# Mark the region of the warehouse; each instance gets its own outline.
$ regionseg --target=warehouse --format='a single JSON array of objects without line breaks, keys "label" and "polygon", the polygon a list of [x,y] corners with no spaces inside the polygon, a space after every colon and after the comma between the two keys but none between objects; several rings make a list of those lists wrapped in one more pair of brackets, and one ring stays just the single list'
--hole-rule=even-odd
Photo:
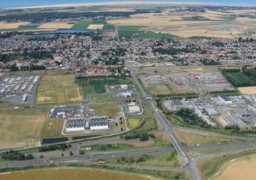
[{"label": "warehouse", "polygon": [[91,117],[89,125],[90,126],[90,130],[104,130],[109,129],[109,118],[106,116],[99,116],[97,117]]},{"label": "warehouse", "polygon": [[88,128],[89,128],[89,124],[86,122],[84,118],[69,118],[66,123],[66,131],[69,132],[76,132],[83,131]]}]

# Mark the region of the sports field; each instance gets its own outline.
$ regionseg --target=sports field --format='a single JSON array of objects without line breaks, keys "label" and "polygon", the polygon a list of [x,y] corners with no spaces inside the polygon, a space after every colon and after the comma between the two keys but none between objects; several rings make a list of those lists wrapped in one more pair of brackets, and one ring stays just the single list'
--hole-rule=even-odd
[{"label": "sports field", "polygon": [[72,168],[53,168],[51,169],[46,169],[30,170],[17,172],[0,174],[0,180],[8,179],[9,180],[17,180],[15,179],[24,180],[34,180],[32,179],[41,180],[55,180],[59,179],[64,180],[102,180],[100,179],[109,180],[117,179],[128,180],[149,180],[153,179],[156,180],[157,178],[146,176],[139,175],[128,173],[115,172],[99,170],[92,169]]},{"label": "sports field", "polygon": [[0,144],[0,148],[4,148],[25,147],[25,146],[29,147],[33,146],[38,145],[39,142],[41,129],[45,120],[47,115],[48,109],[17,109],[19,110],[14,110],[0,111],[0,138],[1,136]]},{"label": "sports field", "polygon": [[37,96],[36,101],[38,104],[57,103],[62,103],[81,102],[83,99],[82,92],[80,87],[75,83],[75,77],[73,74],[67,73],[60,71],[48,71],[43,77],[38,87],[37,92]]}]

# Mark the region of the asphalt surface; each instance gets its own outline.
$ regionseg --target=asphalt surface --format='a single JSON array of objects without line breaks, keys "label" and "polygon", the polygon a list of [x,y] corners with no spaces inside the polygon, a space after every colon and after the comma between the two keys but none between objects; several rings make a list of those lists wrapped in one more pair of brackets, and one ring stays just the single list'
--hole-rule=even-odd
[{"label": "asphalt surface", "polygon": [[[171,127],[167,122],[168,122],[161,114],[155,106],[154,101],[152,100],[148,100],[148,103],[152,111],[160,122],[164,128],[164,131],[168,134],[171,141],[175,149],[184,162],[184,166],[192,178],[194,180],[199,180],[201,179],[198,171],[196,167],[187,154],[184,148],[175,135]],[[146,93],[141,85],[138,81],[137,77],[133,74],[132,70],[127,66],[126,66],[130,71],[133,79],[142,94],[144,98],[148,97],[147,93]]]}]

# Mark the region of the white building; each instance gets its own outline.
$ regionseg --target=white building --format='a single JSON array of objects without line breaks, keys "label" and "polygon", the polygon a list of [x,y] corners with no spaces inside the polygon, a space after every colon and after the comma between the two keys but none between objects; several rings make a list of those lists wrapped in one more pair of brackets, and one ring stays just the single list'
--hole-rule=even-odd
[{"label": "white building", "polygon": [[89,123],[90,129],[91,130],[104,130],[109,129],[109,120],[107,116],[99,116],[97,117],[92,117]]}]

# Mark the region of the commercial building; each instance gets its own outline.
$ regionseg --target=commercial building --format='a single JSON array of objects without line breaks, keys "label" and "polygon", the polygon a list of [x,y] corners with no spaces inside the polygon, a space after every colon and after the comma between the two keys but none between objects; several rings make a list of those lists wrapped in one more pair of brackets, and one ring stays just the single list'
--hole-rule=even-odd
[{"label": "commercial building", "polygon": [[76,132],[83,131],[88,128],[89,128],[89,123],[84,120],[86,119],[82,118],[71,118],[67,120],[66,125],[66,131],[69,132]]},{"label": "commercial building", "polygon": [[109,118],[106,116],[98,116],[96,117],[91,117],[89,124],[90,128],[90,130],[104,130],[109,129]]}]

